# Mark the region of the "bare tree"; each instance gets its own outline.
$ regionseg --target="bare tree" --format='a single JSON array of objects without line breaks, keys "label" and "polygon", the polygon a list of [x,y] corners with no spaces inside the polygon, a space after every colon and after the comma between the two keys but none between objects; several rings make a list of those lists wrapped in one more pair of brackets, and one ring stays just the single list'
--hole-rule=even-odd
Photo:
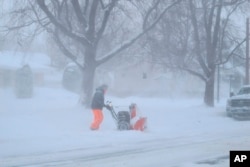
[{"label": "bare tree", "polygon": [[[48,2],[44,0],[37,0],[36,2],[45,15],[41,15],[34,3],[30,2],[37,19],[43,27],[52,33],[57,44],[64,54],[78,65],[82,69],[84,77],[83,88],[85,96],[86,104],[89,104],[89,100],[92,94],[95,72],[96,68],[100,65],[106,62],[124,50],[131,46],[141,37],[155,26],[166,12],[172,7],[181,1],[179,0],[172,2],[162,10],[160,15],[153,20],[148,26],[143,28],[143,30],[133,37],[116,47],[108,53],[101,57],[97,53],[99,48],[100,42],[103,37],[108,26],[112,26],[111,16],[116,14],[116,10],[119,10],[118,6],[122,5],[119,0],[109,0],[111,1],[95,0],[90,1],[88,0],[83,1],[73,0],[69,1],[65,0],[54,0]],[[148,13],[150,14],[150,11],[158,6],[160,1],[152,1],[152,5],[149,5]],[[65,36],[69,41],[69,39],[74,42],[74,46],[69,47],[65,42]],[[81,49],[76,56],[75,50],[71,47],[77,47]],[[128,0],[127,3],[131,3]]]},{"label": "bare tree", "polygon": [[[215,73],[216,67],[220,64],[226,63],[232,55],[235,55],[246,39],[233,36],[229,28],[230,18],[237,8],[245,2],[244,0],[240,0],[229,2],[222,0],[216,0],[208,1],[204,0],[200,1],[190,0],[182,3],[175,7],[178,12],[174,11],[170,11],[168,16],[164,17],[162,22],[159,23],[157,27],[158,29],[157,34],[150,35],[148,38],[151,44],[152,50],[152,55],[165,66],[172,69],[184,70],[200,78],[205,83],[204,102],[209,106],[214,106],[214,93]],[[226,47],[226,43],[230,41],[232,46],[230,48]],[[153,37],[158,35],[158,38]]]},{"label": "bare tree", "polygon": [[1,11],[0,32],[1,37],[2,35],[2,40],[4,40],[4,48],[15,50],[20,50],[27,51],[34,40],[37,36],[44,31],[41,27],[37,24],[38,22],[34,16],[31,8],[29,5],[29,1],[23,0],[17,1],[19,0],[13,0],[11,1],[2,1],[0,2],[2,10]]},{"label": "bare tree", "polygon": [[[223,33],[221,34],[223,27],[225,28],[227,26],[226,22],[227,22],[231,14],[238,6],[244,2],[240,0],[236,1],[233,1],[229,3],[225,1],[221,0],[214,0],[210,2],[206,1],[202,1],[201,7],[203,8],[201,12],[203,16],[203,21],[202,19],[203,26],[201,27],[198,26],[198,19],[197,8],[198,10],[197,1],[195,4],[193,0],[189,0],[189,4],[191,13],[191,18],[192,24],[194,31],[195,53],[197,57],[198,62],[204,74],[205,88],[204,102],[209,106],[214,106],[214,91],[215,75],[216,65],[218,64],[218,60],[221,60],[220,56],[219,46],[219,42],[221,38],[224,43],[223,38],[225,37]],[[228,13],[226,21],[223,26],[222,19],[222,10],[231,6],[232,10]],[[201,40],[201,33],[204,32],[205,52],[202,51]],[[229,55],[233,54],[236,49],[245,41],[243,40],[238,43]]]}]

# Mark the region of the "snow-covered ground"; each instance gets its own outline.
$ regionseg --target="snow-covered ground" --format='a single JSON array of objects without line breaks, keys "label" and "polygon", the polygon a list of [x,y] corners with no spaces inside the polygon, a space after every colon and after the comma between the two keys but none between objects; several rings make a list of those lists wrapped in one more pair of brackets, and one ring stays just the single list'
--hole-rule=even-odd
[{"label": "snow-covered ground", "polygon": [[34,96],[30,99],[17,99],[10,88],[4,89],[0,89],[0,167],[17,166],[56,166],[115,167],[119,166],[140,167],[165,166],[172,167],[193,167],[197,166],[206,167],[222,167],[229,166],[229,150],[246,150],[250,148],[250,135],[249,133],[250,121],[237,121],[225,116],[225,100],[223,101],[214,108],[209,108],[203,105],[201,99],[175,99],[153,98],[136,97],[122,98],[112,97],[107,94],[106,100],[111,100],[116,107],[116,111],[127,109],[130,103],[137,103],[140,112],[148,118],[148,128],[145,132],[135,131],[117,131],[114,122],[108,110],[104,110],[105,119],[99,131],[91,131],[89,127],[92,120],[92,114],[90,110],[85,108],[78,103],[79,96],[64,89],[59,86],[34,87]]}]

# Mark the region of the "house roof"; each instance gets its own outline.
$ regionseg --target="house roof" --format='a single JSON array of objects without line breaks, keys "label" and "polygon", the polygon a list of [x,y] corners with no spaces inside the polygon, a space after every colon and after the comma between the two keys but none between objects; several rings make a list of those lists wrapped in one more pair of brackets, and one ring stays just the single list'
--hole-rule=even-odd
[{"label": "house roof", "polygon": [[46,71],[51,69],[51,67],[49,67],[50,63],[50,59],[46,54],[38,53],[27,53],[23,52],[7,51],[0,51],[0,69],[15,70],[25,65],[29,65],[34,72],[39,72]]}]

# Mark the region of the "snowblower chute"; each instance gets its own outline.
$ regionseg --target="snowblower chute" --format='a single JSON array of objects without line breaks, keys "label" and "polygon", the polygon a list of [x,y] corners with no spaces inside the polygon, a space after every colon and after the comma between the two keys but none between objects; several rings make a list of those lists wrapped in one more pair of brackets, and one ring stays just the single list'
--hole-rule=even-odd
[{"label": "snowblower chute", "polygon": [[146,117],[141,117],[137,111],[137,107],[135,103],[132,103],[129,107],[129,111],[120,111],[116,113],[112,104],[109,100],[106,105],[106,108],[110,111],[113,118],[116,122],[118,130],[137,130],[144,131],[146,127],[146,123],[147,119]]}]

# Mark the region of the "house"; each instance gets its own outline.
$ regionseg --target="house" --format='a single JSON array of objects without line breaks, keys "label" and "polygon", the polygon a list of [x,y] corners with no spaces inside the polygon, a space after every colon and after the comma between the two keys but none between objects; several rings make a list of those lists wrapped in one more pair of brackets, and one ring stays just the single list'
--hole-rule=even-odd
[{"label": "house", "polygon": [[33,75],[33,81],[35,85],[43,85],[44,83],[44,77],[45,73],[51,70],[51,67],[49,67],[50,63],[50,59],[47,55],[40,53],[30,53],[11,51],[0,51],[0,87],[4,87],[13,86],[14,84],[16,71],[26,65],[29,65],[32,71]]},{"label": "house", "polygon": [[117,67],[113,68],[112,67],[108,67],[97,70],[97,80],[101,82],[96,85],[100,85],[102,83],[107,83],[109,86],[109,92],[119,96],[129,96],[135,94],[141,96],[165,96],[172,97],[184,95],[201,96],[204,89],[204,83],[198,78],[189,74],[179,72],[175,72],[164,69],[162,66],[154,65],[146,61],[142,61],[137,63],[135,62],[128,64],[121,64]]}]

